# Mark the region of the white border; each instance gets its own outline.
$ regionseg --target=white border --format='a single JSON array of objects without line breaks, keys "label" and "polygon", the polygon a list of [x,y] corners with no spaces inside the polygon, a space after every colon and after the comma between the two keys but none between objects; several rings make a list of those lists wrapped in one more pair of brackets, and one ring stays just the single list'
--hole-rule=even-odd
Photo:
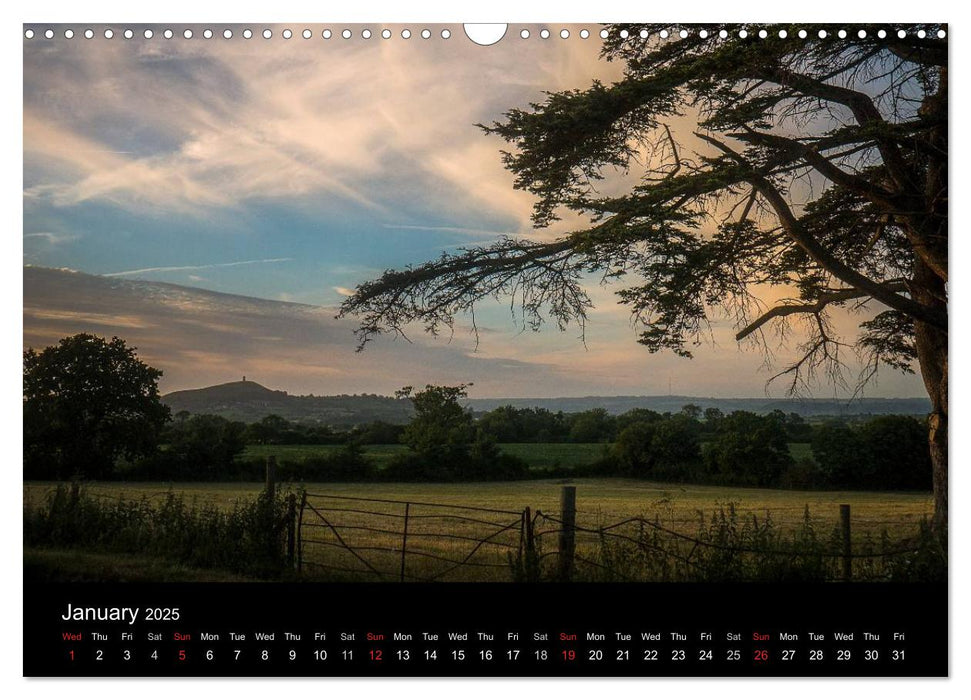
[{"label": "white border", "polygon": [[[0,51],[6,108],[3,112],[3,186],[0,190],[7,229],[0,238],[3,326],[0,371],[0,404],[4,407],[3,435],[9,458],[4,466],[2,521],[4,537],[4,599],[7,606],[3,619],[16,621],[0,628],[0,662],[6,687],[16,695],[62,699],[75,693],[102,698],[135,696],[143,700],[231,692],[234,698],[264,698],[268,692],[313,693],[319,697],[450,698],[494,700],[500,693],[587,699],[596,694],[639,698],[694,693],[717,699],[741,697],[771,698],[779,694],[794,699],[818,700],[820,695],[874,695],[911,700],[928,692],[945,697],[968,697],[969,683],[968,602],[959,592],[968,593],[966,557],[959,556],[971,541],[962,508],[968,450],[960,436],[967,434],[967,336],[969,300],[959,273],[952,288],[952,353],[960,358],[951,385],[951,535],[952,547],[951,570],[951,680],[804,681],[784,680],[575,680],[472,681],[206,680],[154,682],[113,680],[95,681],[43,681],[22,679],[21,476],[18,456],[10,446],[22,443],[19,399],[22,307],[22,119],[16,104],[22,92],[21,24],[27,22],[174,22],[294,21],[307,22],[540,22],[669,21],[682,23],[732,21],[872,22],[876,20],[945,22],[957,18],[956,4],[941,1],[852,3],[841,0],[813,0],[802,5],[766,0],[741,5],[711,0],[663,4],[625,0],[610,2],[523,2],[519,0],[481,0],[479,5],[440,0],[412,5],[384,0],[343,4],[285,0],[240,0],[225,8],[192,0],[167,0],[157,3],[90,0],[82,4],[65,0],[51,0],[41,3],[8,3],[1,11]],[[949,26],[953,44],[950,74],[953,115],[968,114],[968,44],[962,44],[963,21]],[[967,138],[959,127],[951,132],[951,191],[964,193],[965,164],[971,161]],[[952,213],[952,268],[960,269],[968,258],[965,210],[957,206]]]}]

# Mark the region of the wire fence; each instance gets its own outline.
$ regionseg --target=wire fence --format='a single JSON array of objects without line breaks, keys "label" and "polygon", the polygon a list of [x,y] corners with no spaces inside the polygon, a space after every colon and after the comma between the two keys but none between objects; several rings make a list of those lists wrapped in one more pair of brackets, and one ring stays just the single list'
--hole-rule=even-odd
[{"label": "wire fence", "polygon": [[843,505],[840,520],[827,532],[821,532],[807,516],[801,526],[791,530],[777,530],[768,513],[762,518],[752,515],[741,517],[731,509],[721,511],[706,521],[702,515],[692,521],[696,534],[673,528],[671,524],[636,516],[610,522],[600,514],[595,518],[537,511],[532,522],[533,543],[539,578],[563,576],[563,552],[560,544],[564,531],[571,530],[573,539],[569,576],[576,579],[621,581],[764,580],[806,579],[828,581],[886,580],[893,575],[893,566],[902,557],[913,557],[927,545],[918,536],[894,541],[885,532],[875,540],[868,531],[861,542],[854,544],[850,527],[849,508]]},{"label": "wire fence", "polygon": [[708,517],[666,523],[635,515],[611,520],[603,512],[575,510],[575,489],[567,499],[570,487],[565,487],[561,512],[503,510],[439,503],[375,499],[308,493],[303,496],[298,515],[297,567],[303,571],[318,570],[331,577],[376,580],[420,581],[585,580],[623,581],[784,580],[850,581],[890,579],[901,559],[916,556],[927,543],[916,537],[892,540],[885,531],[875,539],[869,531],[855,541],[851,531],[849,506],[840,506],[840,518],[827,528],[806,512],[801,526],[777,528],[769,514],[738,514],[732,505]]}]

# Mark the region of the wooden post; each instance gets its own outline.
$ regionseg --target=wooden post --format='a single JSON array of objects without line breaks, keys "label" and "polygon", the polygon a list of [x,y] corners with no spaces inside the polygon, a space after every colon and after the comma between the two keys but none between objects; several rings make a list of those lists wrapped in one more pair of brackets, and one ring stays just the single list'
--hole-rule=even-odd
[{"label": "wooden post", "polygon": [[410,503],[406,503],[405,506],[404,518],[403,535],[402,547],[400,565],[400,579],[403,583],[405,579],[406,555],[407,540],[409,517]]},{"label": "wooden post", "polygon": [[287,497],[287,560],[289,568],[293,568],[295,563],[296,535],[296,494],[290,493]]},{"label": "wooden post", "polygon": [[561,512],[562,528],[559,534],[559,578],[563,581],[569,581],[572,577],[574,564],[575,548],[576,502],[576,486],[563,486],[561,493]]},{"label": "wooden post", "polygon": [[307,498],[307,491],[304,489],[301,496],[301,502],[297,518],[297,569],[298,573],[302,571],[302,524],[303,514],[306,506]]},{"label": "wooden post", "polygon": [[523,514],[524,520],[524,559],[523,563],[525,579],[528,581],[534,581],[538,580],[538,562],[536,556],[533,525],[531,510],[527,505]]},{"label": "wooden post", "polygon": [[844,581],[852,581],[852,555],[850,513],[851,513],[850,505],[843,503],[840,507],[841,533],[842,535],[842,576]]},{"label": "wooden post", "polygon": [[273,501],[275,497],[276,473],[276,460],[275,456],[269,456],[266,460],[265,483],[265,491],[268,496],[270,501]]}]

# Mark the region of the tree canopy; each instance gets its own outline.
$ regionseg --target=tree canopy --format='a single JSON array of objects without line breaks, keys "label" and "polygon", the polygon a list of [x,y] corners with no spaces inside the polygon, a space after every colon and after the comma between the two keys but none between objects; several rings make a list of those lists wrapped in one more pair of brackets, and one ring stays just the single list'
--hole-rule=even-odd
[{"label": "tree canopy", "polygon": [[[510,108],[502,121],[480,127],[511,144],[502,156],[517,188],[535,195],[533,225],[543,229],[571,210],[590,224],[554,238],[501,239],[490,245],[472,247],[362,283],[340,312],[358,315],[361,346],[378,333],[402,333],[415,321],[434,334],[486,298],[514,298],[528,326],[583,324],[591,305],[590,281],[616,284],[619,301],[627,306],[648,352],[667,350],[686,357],[710,336],[713,319],[730,318],[738,338],[768,346],[798,330],[802,335],[797,360],[779,369],[792,391],[807,391],[820,376],[845,385],[846,351],[862,356],[864,382],[883,365],[910,372],[916,360],[933,406],[928,428],[934,468],[936,524],[947,522],[947,46],[936,25],[907,26],[879,34],[873,26],[850,40],[786,25],[713,27],[683,33],[668,25],[611,25],[601,58],[624,63],[623,79],[610,85],[595,81],[586,89],[549,93],[526,109]],[[859,334],[840,338],[831,319],[835,308],[859,313]],[[624,192],[605,196],[600,180],[630,183]]]},{"label": "tree canopy", "polygon": [[40,351],[30,348],[24,352],[24,442],[25,472],[34,476],[66,478],[81,475],[92,479],[108,475],[118,457],[131,459],[149,454],[157,448],[159,433],[169,418],[169,409],[161,403],[157,383],[163,372],[140,361],[122,339],[114,337],[109,341],[91,334],[78,334]]}]

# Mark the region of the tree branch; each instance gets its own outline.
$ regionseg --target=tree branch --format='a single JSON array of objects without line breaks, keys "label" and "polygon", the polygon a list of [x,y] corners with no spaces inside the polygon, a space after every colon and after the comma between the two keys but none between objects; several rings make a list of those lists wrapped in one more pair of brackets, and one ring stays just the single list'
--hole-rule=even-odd
[{"label": "tree branch", "polygon": [[[774,318],[787,316],[799,313],[804,313],[818,315],[830,304],[861,298],[872,297],[869,293],[856,289],[848,288],[820,295],[815,302],[803,304],[787,304],[774,307],[761,315],[736,334],[736,340],[740,341]],[[906,291],[906,286],[904,282],[898,280],[884,285],[889,291]]]},{"label": "tree branch", "polygon": [[803,227],[778,189],[743,157],[724,143],[710,136],[695,131],[696,136],[712,145],[749,169],[748,180],[773,209],[787,234],[820,266],[851,287],[859,289],[891,308],[899,310],[917,319],[947,331],[947,315],[888,289],[883,285],[861,274],[833,256],[810,234]]}]

